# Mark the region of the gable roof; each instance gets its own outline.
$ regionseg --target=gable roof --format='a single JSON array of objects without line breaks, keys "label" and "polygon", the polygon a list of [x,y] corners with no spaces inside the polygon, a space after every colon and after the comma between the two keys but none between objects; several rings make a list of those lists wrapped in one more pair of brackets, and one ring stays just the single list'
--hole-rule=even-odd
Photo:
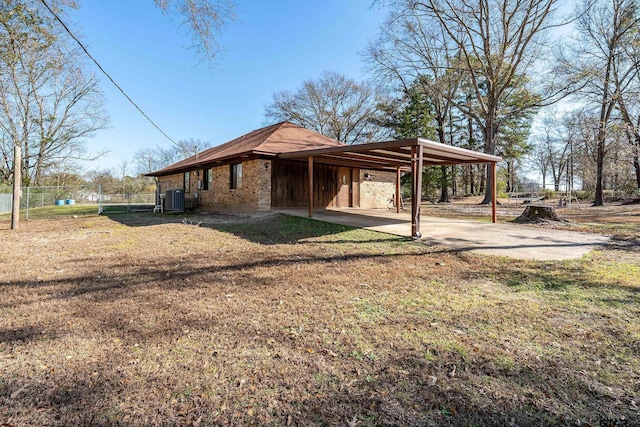
[{"label": "gable roof", "polygon": [[209,149],[157,171],[146,175],[151,176],[162,176],[193,169],[206,164],[227,161],[244,156],[254,155],[275,156],[280,153],[310,150],[322,148],[341,147],[346,145],[338,141],[292,123],[286,121],[255,130],[218,146]]}]

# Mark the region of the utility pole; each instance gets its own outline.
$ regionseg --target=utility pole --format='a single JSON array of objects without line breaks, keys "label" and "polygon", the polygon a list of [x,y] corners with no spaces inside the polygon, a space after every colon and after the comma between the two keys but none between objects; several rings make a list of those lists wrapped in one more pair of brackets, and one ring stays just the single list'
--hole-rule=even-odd
[{"label": "utility pole", "polygon": [[21,185],[21,154],[22,150],[20,145],[16,144],[14,146],[14,160],[13,183],[12,213],[11,218],[11,230],[17,230],[19,226],[20,197]]}]

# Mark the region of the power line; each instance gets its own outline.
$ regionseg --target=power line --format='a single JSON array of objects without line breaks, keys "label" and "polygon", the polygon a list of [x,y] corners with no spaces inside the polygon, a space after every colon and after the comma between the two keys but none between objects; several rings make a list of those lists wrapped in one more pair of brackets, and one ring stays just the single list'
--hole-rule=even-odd
[{"label": "power line", "polygon": [[133,106],[165,137],[176,146],[180,146],[176,142],[163,131],[130,97],[114,80],[103,68],[93,56],[89,52],[79,39],[73,34],[67,26],[60,18],[52,8],[47,4],[46,0],[40,0],[41,2],[61,25],[65,30],[95,64],[98,68],[111,82]]}]

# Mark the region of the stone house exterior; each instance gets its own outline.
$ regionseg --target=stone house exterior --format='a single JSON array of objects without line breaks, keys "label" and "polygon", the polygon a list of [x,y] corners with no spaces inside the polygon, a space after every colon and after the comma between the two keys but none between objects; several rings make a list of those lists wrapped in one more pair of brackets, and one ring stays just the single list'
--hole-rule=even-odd
[{"label": "stone house exterior", "polygon": [[328,162],[313,164],[313,192],[309,194],[309,168],[306,161],[278,157],[284,153],[340,147],[345,144],[289,122],[282,122],[256,130],[150,174],[157,178],[158,194],[164,195],[167,190],[183,190],[187,207],[198,207],[207,211],[255,212],[283,208],[303,208],[309,206],[309,198],[313,196],[313,208],[335,207],[340,208],[358,207],[371,209],[392,207],[396,188],[396,173],[388,170],[378,170]]}]

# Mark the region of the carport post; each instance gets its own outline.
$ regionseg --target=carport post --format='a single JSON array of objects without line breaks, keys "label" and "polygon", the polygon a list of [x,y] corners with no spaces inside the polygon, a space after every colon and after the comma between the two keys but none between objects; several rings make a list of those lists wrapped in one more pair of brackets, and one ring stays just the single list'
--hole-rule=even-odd
[{"label": "carport post", "polygon": [[396,213],[400,213],[401,199],[400,200],[401,194],[400,195],[401,181],[401,175],[400,166],[398,166],[396,172],[396,184],[395,195],[396,209]]},{"label": "carport post", "polygon": [[416,146],[412,146],[411,150],[412,186],[412,210],[411,214],[412,216],[411,233],[413,238],[420,238],[422,235],[420,231],[420,209],[422,189],[423,150],[423,146],[419,144]]},{"label": "carport post", "polygon": [[492,173],[493,177],[492,184],[492,223],[496,223],[497,221],[497,167],[497,163],[492,161]]},{"label": "carport post", "polygon": [[309,198],[308,217],[311,218],[313,217],[313,203],[314,199],[313,186],[313,156],[309,156],[308,159],[308,173],[309,177],[308,181],[309,185]]}]

